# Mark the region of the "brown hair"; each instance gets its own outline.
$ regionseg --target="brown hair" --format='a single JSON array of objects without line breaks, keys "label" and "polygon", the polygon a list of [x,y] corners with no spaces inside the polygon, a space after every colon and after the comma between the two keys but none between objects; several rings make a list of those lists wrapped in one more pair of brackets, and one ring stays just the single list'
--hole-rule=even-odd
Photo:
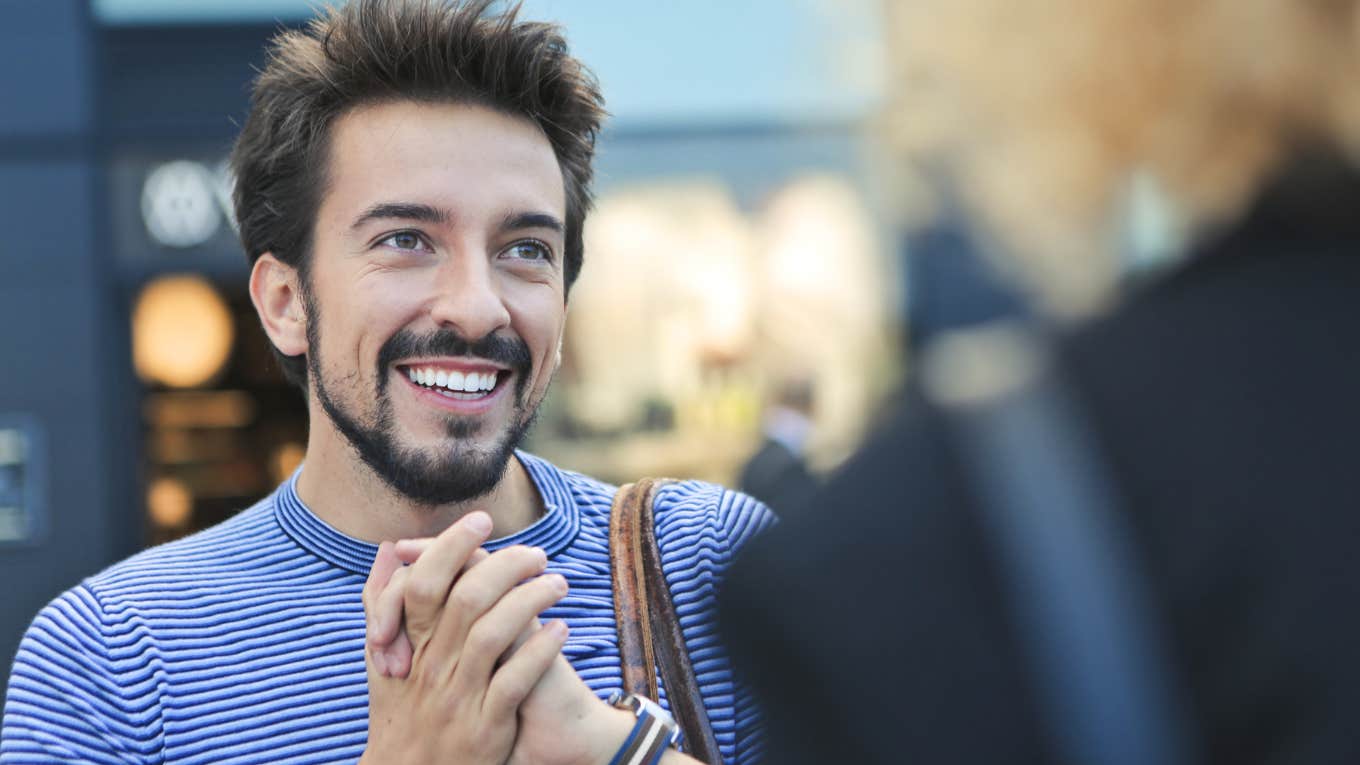
[{"label": "brown hair", "polygon": [[[564,177],[566,204],[564,271],[568,290],[580,271],[583,258],[582,227],[592,200],[590,187],[595,140],[605,113],[598,83],[586,67],[570,55],[560,29],[552,24],[517,21],[518,4],[497,16],[486,13],[494,0],[471,0],[462,3],[437,0],[355,0],[339,8],[331,8],[303,29],[282,32],[272,41],[265,66],[254,84],[250,112],[230,157],[235,179],[234,201],[242,244],[252,264],[266,251],[298,271],[306,296],[313,227],[325,188],[330,128],[337,118],[361,105],[397,100],[473,103],[531,121],[543,131],[553,149]],[[306,360],[279,355],[285,376],[306,389]]]}]

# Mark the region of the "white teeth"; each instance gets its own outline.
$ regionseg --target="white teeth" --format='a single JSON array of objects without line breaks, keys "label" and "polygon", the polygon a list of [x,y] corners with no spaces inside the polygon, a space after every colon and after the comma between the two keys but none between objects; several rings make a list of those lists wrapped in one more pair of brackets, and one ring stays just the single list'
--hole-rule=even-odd
[{"label": "white teeth", "polygon": [[482,373],[453,371],[431,367],[429,368],[408,368],[408,377],[415,383],[426,386],[443,388],[455,394],[457,398],[479,398],[482,394],[495,389],[499,372]]}]

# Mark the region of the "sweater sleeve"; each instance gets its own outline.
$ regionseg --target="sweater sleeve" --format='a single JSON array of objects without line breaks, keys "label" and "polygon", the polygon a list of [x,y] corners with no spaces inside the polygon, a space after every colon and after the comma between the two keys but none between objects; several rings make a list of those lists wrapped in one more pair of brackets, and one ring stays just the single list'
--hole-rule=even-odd
[{"label": "sweater sleeve", "polygon": [[162,733],[158,696],[160,677],[154,649],[135,619],[111,618],[89,586],[81,585],[58,597],[38,614],[23,637],[12,667],[0,733],[0,763],[149,763],[160,761]]},{"label": "sweater sleeve", "polygon": [[714,735],[728,765],[743,765],[762,761],[764,737],[762,719],[749,686],[733,676],[730,659],[717,637],[717,593],[737,552],[774,521],[774,514],[763,504],[748,495],[699,481],[686,481],[666,487],[656,499],[658,541],[665,571],[690,656],[709,713]]},{"label": "sweater sleeve", "polygon": [[[717,586],[720,591],[730,568],[747,544],[777,523],[777,518],[770,508],[748,495],[726,490],[721,496],[717,518],[720,525],[719,538],[726,541],[726,552]],[[734,670],[734,683],[733,692],[736,712],[735,729],[736,736],[735,747],[736,761],[740,763],[758,763],[766,760],[766,733],[763,715],[753,688]]]}]

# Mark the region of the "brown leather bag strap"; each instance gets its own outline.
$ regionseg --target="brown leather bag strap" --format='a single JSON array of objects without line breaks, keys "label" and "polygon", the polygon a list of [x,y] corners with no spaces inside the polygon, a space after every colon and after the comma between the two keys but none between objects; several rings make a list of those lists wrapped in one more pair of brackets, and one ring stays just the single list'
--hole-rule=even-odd
[{"label": "brown leather bag strap", "polygon": [[657,699],[656,673],[660,669],[671,711],[683,732],[683,750],[700,761],[714,765],[723,762],[701,696],[662,566],[656,538],[653,504],[657,490],[671,479],[645,479],[619,488],[612,507],[610,529],[611,567],[624,687],[625,691]]},{"label": "brown leather bag strap", "polygon": [[614,600],[624,691],[656,700],[658,695],[649,603],[641,546],[638,540],[640,513],[635,508],[650,500],[648,486],[635,483],[622,486],[615,495],[610,522],[610,553]]}]

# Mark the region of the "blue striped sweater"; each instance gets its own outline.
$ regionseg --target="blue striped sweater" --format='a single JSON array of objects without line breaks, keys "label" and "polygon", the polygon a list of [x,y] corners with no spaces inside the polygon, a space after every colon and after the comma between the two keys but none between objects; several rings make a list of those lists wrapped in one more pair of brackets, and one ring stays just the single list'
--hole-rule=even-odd
[{"label": "blue striped sweater", "polygon": [[[292,479],[270,496],[226,522],[182,540],[148,550],[110,568],[64,593],[39,613],[23,639],[12,670],[0,739],[0,763],[53,762],[141,763],[332,763],[356,761],[367,742],[367,690],[363,656],[364,618],[360,595],[377,546],[345,536],[321,521],[298,500]],[[715,590],[738,548],[773,520],[769,510],[751,498],[701,481],[664,487],[655,503],[658,541],[684,634],[718,742],[728,763],[755,762],[761,748],[757,714],[746,689],[736,684],[714,629]],[[549,569],[567,576],[571,593],[545,616],[567,620],[572,632],[563,651],[592,690],[603,696],[621,683],[609,571],[608,520],[614,487],[519,453],[548,507],[543,519],[521,533],[486,544],[492,550],[512,544],[537,545],[549,551]]]}]

